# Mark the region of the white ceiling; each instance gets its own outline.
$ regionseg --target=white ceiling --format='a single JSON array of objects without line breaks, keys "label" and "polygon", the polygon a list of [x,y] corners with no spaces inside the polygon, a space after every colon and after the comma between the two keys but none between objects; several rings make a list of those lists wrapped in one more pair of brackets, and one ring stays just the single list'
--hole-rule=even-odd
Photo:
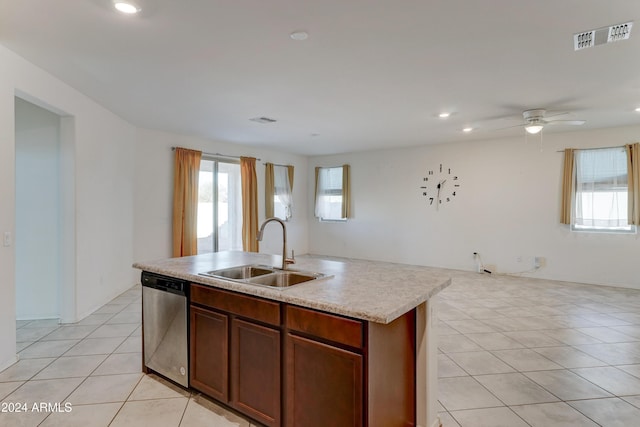
[{"label": "white ceiling", "polygon": [[[64,81],[137,126],[312,155],[491,138],[523,134],[523,129],[494,130],[516,124],[523,110],[533,108],[572,112],[560,118],[588,120],[584,127],[553,126],[544,133],[640,124],[640,114],[633,110],[640,105],[640,1],[628,0],[232,0],[142,0],[143,14],[127,17],[112,10],[110,0],[0,0],[0,43]],[[573,33],[635,20],[631,39],[573,52]],[[288,35],[297,29],[309,32],[307,41],[293,41]],[[263,116],[278,120],[274,124],[259,124],[248,119]],[[454,113],[447,121],[437,118],[439,111]],[[477,128],[470,135],[460,132],[465,125]]]}]

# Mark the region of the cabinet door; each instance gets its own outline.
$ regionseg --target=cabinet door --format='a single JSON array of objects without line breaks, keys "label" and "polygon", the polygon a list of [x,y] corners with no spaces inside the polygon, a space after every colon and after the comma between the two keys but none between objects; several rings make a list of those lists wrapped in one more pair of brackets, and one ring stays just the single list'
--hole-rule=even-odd
[{"label": "cabinet door", "polygon": [[190,385],[208,395],[224,402],[228,402],[228,316],[223,314],[193,306],[190,308]]},{"label": "cabinet door", "polygon": [[361,355],[288,333],[286,349],[286,402],[285,407],[287,427],[324,427],[329,426],[354,427],[363,425],[363,360]]},{"label": "cabinet door", "polygon": [[233,318],[231,325],[231,340],[232,344],[231,359],[231,406],[268,426],[280,426],[281,420],[281,404],[280,331],[264,326]]}]

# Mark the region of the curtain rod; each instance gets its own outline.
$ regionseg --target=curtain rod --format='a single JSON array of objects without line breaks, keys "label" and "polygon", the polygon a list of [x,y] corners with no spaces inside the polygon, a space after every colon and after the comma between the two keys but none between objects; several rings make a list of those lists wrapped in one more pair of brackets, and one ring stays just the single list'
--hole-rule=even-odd
[{"label": "curtain rod", "polygon": [[[292,166],[290,165],[281,164],[271,163],[275,166],[279,166],[284,167]],[[270,163],[272,162],[265,162],[267,163],[263,163],[263,165],[267,165],[265,164]]]},{"label": "curtain rod", "polygon": [[[213,156],[231,158],[239,159],[242,157],[240,156],[226,155],[219,153],[212,153],[202,152],[203,155],[209,156]],[[171,147],[171,149],[173,152],[174,150],[179,147]],[[257,158],[256,157],[256,161],[261,161],[261,159]]]},{"label": "curtain rod", "polygon": [[[625,148],[625,145],[621,146],[617,146],[605,147],[587,148],[579,149],[573,149],[577,151],[592,150],[600,150],[604,149],[621,148]],[[565,150],[558,150],[557,153],[564,153]]]}]

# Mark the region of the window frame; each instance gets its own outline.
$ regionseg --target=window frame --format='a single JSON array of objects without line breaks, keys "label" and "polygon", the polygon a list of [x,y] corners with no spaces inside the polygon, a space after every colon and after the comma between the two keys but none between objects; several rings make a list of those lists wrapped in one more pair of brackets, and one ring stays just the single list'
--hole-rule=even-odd
[{"label": "window frame", "polygon": [[[573,182],[570,229],[572,232],[581,233],[612,234],[637,234],[637,226],[632,224],[627,224],[628,228],[622,227],[592,226],[585,226],[576,224],[576,219],[578,207],[577,197],[582,193],[578,188],[578,172],[579,162],[574,158]],[[597,151],[605,149],[615,149],[620,148],[624,151],[624,147],[606,147],[575,150],[574,156],[578,156],[579,152],[588,151]],[[610,192],[618,191],[612,188]],[[626,173],[628,177],[629,172],[627,168]],[[626,193],[628,198],[628,185],[627,190]],[[625,151],[625,158],[627,155]]]},{"label": "window frame", "polygon": [[341,206],[340,210],[342,211],[345,201],[344,196],[345,165],[342,166],[318,167],[319,171],[316,177],[315,187],[316,189],[316,193],[314,201],[314,215],[318,220],[320,222],[333,222],[342,223],[348,221],[349,217],[331,218],[322,217],[316,215],[319,195],[320,174],[321,174],[323,170],[339,169],[341,173],[340,178],[340,188],[331,188],[323,191],[321,194],[331,196],[341,196],[340,206]]}]

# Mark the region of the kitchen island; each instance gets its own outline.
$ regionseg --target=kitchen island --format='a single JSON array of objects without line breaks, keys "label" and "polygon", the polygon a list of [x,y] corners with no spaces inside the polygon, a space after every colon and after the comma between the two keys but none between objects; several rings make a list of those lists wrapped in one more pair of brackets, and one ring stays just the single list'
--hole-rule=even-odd
[{"label": "kitchen island", "polygon": [[190,282],[190,386],[268,426],[360,425],[377,426],[412,425],[435,427],[439,425],[437,414],[437,361],[435,295],[451,283],[449,278],[428,267],[320,256],[300,256],[289,269],[322,273],[328,276],[282,289],[205,276],[200,273],[244,265],[279,265],[282,257],[244,252],[221,252],[196,256],[135,263],[133,267],[149,272]]}]

